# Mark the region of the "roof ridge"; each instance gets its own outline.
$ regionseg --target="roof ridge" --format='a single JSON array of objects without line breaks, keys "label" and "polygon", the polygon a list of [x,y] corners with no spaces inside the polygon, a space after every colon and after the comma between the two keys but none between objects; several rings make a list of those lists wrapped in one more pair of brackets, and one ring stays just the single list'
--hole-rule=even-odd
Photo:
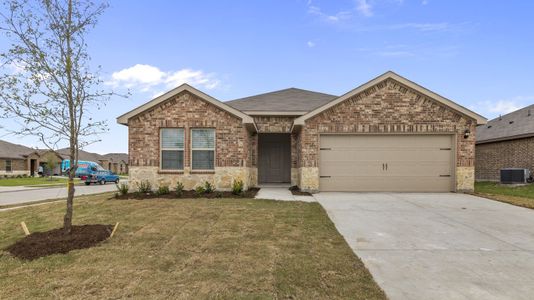
[{"label": "roof ridge", "polygon": [[286,88],[278,90],[256,94],[239,98],[231,100],[225,101],[225,103],[235,102],[245,100],[249,98],[262,96],[272,94],[278,93],[290,90],[295,90],[320,94],[327,96],[338,97],[338,96],[321,92],[314,91],[310,90],[293,87],[288,87],[290,88]]}]

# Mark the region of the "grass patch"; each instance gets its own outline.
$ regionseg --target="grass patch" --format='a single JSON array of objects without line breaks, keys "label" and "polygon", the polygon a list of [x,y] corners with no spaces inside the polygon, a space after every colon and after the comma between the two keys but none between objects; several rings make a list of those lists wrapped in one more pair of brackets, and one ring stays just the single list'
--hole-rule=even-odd
[{"label": "grass patch", "polygon": [[[139,298],[178,298],[265,299],[279,298],[318,299],[386,299],[384,295],[362,263],[353,253],[318,203],[286,202],[245,199],[196,199],[174,200],[169,199],[137,200],[107,200],[110,194],[81,197],[75,200],[75,224],[121,224],[115,236],[94,248],[72,251],[65,255],[54,255],[27,262],[14,258],[5,251],[0,250],[0,298]],[[65,204],[60,202],[8,211],[0,212],[0,249],[5,248],[23,236],[19,223],[25,220],[31,232],[60,228]]]},{"label": "grass patch", "polygon": [[534,209],[534,184],[530,184],[522,186],[518,186],[504,185],[494,182],[475,182],[475,194],[484,197],[518,206]]},{"label": "grass patch", "polygon": [[[61,185],[67,185],[67,178],[59,178],[37,177],[27,177],[25,178],[0,178],[0,186],[40,186]],[[79,178],[75,178],[75,182],[79,182]]]}]

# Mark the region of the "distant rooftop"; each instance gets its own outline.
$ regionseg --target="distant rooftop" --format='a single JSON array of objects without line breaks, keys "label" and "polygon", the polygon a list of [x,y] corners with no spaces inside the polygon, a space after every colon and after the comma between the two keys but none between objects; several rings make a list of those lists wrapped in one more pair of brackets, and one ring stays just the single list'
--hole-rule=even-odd
[{"label": "distant rooftop", "polygon": [[280,111],[297,113],[308,112],[337,98],[338,96],[306,90],[294,88],[289,88],[287,89],[251,96],[225,102],[228,105],[234,108],[247,113],[258,111],[259,112]]},{"label": "distant rooftop", "polygon": [[476,138],[477,136],[477,143],[486,143],[496,141],[508,140],[525,137],[534,136],[534,104],[502,116],[488,121],[486,125],[477,126]]}]

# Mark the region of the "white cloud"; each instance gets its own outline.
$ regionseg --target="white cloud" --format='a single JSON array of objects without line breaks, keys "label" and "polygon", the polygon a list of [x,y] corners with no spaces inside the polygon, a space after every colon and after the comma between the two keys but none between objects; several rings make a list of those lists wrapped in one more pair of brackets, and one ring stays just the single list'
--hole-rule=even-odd
[{"label": "white cloud", "polygon": [[308,13],[317,16],[322,20],[326,22],[332,23],[336,23],[343,20],[350,19],[352,15],[350,11],[340,11],[334,14],[327,14],[322,11],[319,7],[312,5],[311,4],[311,0],[308,5]]},{"label": "white cloud", "polygon": [[136,64],[134,66],[112,73],[111,80],[105,83],[117,87],[136,88],[142,91],[150,91],[156,87],[161,88],[162,84],[168,88],[172,88],[184,83],[190,84],[194,86],[201,87],[208,89],[214,89],[220,84],[220,80],[216,79],[214,74],[210,73],[206,73],[201,70],[194,70],[186,68],[176,71],[165,72],[154,66],[143,64]]},{"label": "white cloud", "polygon": [[308,41],[307,44],[308,47],[311,48],[315,47],[317,45],[312,41]]},{"label": "white cloud", "polygon": [[367,17],[369,17],[373,16],[373,13],[371,4],[366,0],[357,0],[356,10],[361,14]]},{"label": "white cloud", "polygon": [[430,2],[427,0],[422,0],[421,4],[424,5],[426,5]]},{"label": "white cloud", "polygon": [[492,118],[512,112],[532,104],[534,101],[534,96],[519,96],[511,98],[492,101],[490,100],[480,101],[470,108],[476,111],[489,118]]}]

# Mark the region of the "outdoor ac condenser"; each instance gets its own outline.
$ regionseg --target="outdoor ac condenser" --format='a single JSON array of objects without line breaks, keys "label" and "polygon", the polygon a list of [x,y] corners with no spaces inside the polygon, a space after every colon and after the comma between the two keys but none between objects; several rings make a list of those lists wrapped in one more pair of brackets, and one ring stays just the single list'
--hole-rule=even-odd
[{"label": "outdoor ac condenser", "polygon": [[530,176],[530,172],[529,169],[515,168],[506,168],[500,170],[500,182],[504,184],[525,183],[526,183]]}]

